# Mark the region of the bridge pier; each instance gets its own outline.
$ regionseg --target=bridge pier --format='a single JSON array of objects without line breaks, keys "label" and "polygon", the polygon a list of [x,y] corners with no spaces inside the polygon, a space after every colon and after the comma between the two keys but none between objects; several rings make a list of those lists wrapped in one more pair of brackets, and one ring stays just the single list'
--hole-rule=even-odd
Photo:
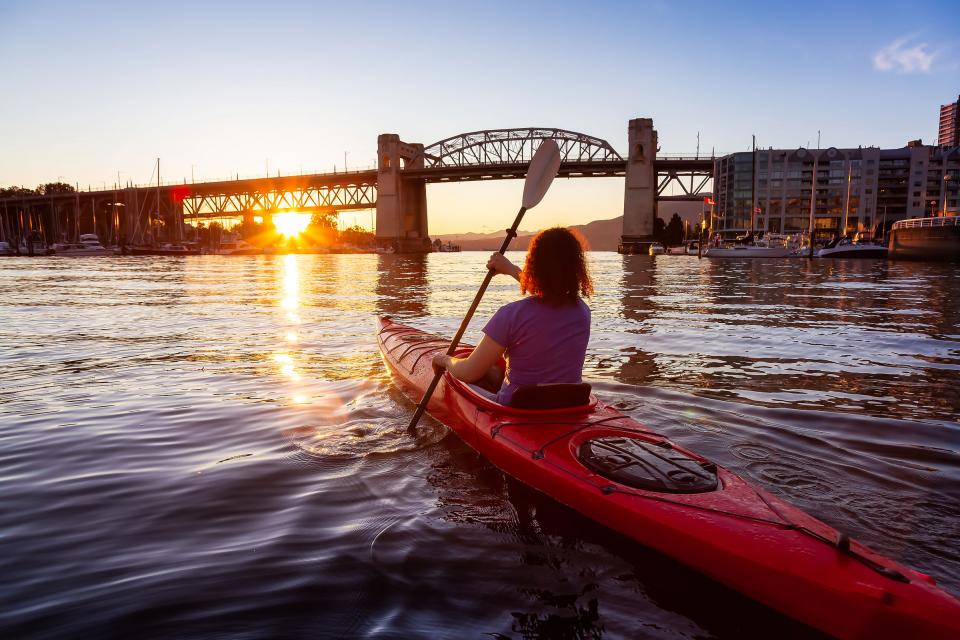
[{"label": "bridge pier", "polygon": [[426,181],[421,178],[403,178],[403,169],[423,169],[423,145],[402,142],[397,134],[380,134],[378,138],[378,158],[376,214],[376,241],[379,246],[390,247],[400,253],[423,253],[431,251],[427,225]]},{"label": "bridge pier", "polygon": [[653,239],[654,220],[656,215],[657,175],[654,164],[657,151],[657,133],[653,126],[653,119],[645,118],[631,119],[628,126],[629,151],[626,165],[622,236],[617,252],[624,254],[641,253],[646,254]]}]

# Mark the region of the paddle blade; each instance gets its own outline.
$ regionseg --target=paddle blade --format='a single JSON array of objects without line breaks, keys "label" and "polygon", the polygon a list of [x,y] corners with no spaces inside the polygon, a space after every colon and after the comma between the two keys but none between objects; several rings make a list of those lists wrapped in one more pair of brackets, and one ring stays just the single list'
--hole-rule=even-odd
[{"label": "paddle blade", "polygon": [[526,209],[531,209],[541,201],[557,174],[561,163],[560,151],[556,142],[551,139],[547,139],[542,143],[535,153],[528,168],[524,188],[522,206]]}]

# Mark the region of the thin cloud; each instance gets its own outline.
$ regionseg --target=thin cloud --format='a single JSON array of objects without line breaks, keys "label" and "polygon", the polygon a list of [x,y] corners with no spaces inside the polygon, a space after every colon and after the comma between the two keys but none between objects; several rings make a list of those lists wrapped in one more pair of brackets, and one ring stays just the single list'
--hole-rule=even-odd
[{"label": "thin cloud", "polygon": [[895,40],[877,51],[873,57],[874,68],[880,71],[894,71],[900,73],[930,73],[934,62],[940,52],[932,51],[926,42],[913,43],[913,36],[907,36]]}]

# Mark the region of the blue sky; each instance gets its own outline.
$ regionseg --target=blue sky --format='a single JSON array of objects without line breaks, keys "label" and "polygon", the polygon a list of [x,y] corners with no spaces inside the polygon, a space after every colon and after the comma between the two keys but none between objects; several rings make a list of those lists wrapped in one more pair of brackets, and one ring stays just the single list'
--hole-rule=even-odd
[{"label": "blue sky", "polygon": [[[653,117],[664,152],[693,152],[699,130],[702,152],[746,150],[754,133],[760,146],[791,147],[815,143],[819,128],[823,146],[901,146],[909,139],[934,140],[939,105],[960,95],[960,2],[867,3],[531,2],[443,2],[102,3],[0,2],[0,71],[5,84],[0,106],[0,184],[34,185],[59,178],[85,186],[124,181],[147,182],[155,156],[160,156],[165,178],[212,179],[233,175],[330,170],[333,166],[373,164],[378,133],[395,132],[407,141],[428,143],[462,132],[488,128],[554,126],[597,135],[624,150],[629,118]],[[510,182],[430,187],[429,210],[432,234],[509,225],[522,184]],[[527,226],[574,223],[620,215],[623,181],[614,179],[559,181]],[[368,225],[369,213],[356,219]]]}]

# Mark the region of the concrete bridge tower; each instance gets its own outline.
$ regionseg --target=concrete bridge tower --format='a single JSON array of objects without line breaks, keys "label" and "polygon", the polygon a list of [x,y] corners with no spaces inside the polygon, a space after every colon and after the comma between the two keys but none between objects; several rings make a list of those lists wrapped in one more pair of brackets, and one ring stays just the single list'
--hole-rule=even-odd
[{"label": "concrete bridge tower", "polygon": [[648,118],[639,118],[629,121],[628,132],[629,149],[626,167],[622,234],[619,253],[646,253],[653,238],[654,221],[656,214],[657,177],[654,164],[657,151],[657,132],[653,128],[653,120]]},{"label": "concrete bridge tower", "polygon": [[379,246],[392,247],[398,252],[429,252],[431,248],[427,230],[427,214],[426,185],[424,179],[402,177],[402,169],[423,168],[423,145],[402,142],[397,134],[380,134],[378,138],[378,163],[376,219],[376,241]]}]

